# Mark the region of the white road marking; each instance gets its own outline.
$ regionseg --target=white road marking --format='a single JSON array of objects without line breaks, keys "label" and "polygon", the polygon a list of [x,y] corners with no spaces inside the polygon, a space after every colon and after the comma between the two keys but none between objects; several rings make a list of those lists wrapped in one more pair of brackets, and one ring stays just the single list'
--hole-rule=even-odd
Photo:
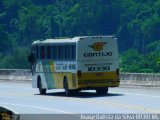
[{"label": "white road marking", "polygon": [[[149,97],[156,98],[160,98],[160,96],[149,95],[143,94],[139,94],[127,92],[126,93],[124,92],[114,92],[114,93],[122,94],[126,94],[139,96]],[[113,93],[113,92],[112,92],[112,93]]]},{"label": "white road marking", "polygon": [[73,114],[73,113],[61,110],[51,108],[43,107],[35,106],[29,105],[25,105],[12,103],[0,103],[1,104],[6,105],[17,106],[24,107],[33,108],[40,109],[44,110],[53,111],[65,114]]}]

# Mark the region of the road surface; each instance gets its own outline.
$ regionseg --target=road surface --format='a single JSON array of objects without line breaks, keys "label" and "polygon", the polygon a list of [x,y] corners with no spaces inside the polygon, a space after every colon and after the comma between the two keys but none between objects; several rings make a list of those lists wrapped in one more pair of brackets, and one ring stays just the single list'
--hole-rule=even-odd
[{"label": "road surface", "polygon": [[46,95],[39,95],[38,89],[34,89],[32,88],[30,83],[20,83],[4,82],[0,82],[0,106],[3,107],[7,108],[13,111],[18,114],[117,114],[121,113],[126,114],[145,113],[143,114],[150,113],[159,113],[160,115],[160,89],[156,88],[121,88],[109,88],[109,92],[108,95],[104,96],[97,96],[95,92],[96,91],[83,91],[78,93],[78,95],[70,97],[65,97],[64,92],[64,90],[49,90]]}]

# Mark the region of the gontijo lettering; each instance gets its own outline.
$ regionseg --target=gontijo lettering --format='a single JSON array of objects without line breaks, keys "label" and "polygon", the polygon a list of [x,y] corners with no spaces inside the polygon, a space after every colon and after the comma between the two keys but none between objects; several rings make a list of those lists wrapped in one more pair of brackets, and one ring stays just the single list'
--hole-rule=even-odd
[{"label": "gontijo lettering", "polygon": [[84,57],[94,57],[107,56],[112,56],[112,52],[98,52],[96,53],[84,53]]},{"label": "gontijo lettering", "polygon": [[[112,52],[90,52],[88,53],[84,53],[84,55],[82,56],[87,57],[95,57],[108,56],[112,56]],[[94,51],[102,51],[104,47],[105,44],[107,44],[107,42],[97,42],[92,45],[89,45],[90,48],[93,48]]]}]

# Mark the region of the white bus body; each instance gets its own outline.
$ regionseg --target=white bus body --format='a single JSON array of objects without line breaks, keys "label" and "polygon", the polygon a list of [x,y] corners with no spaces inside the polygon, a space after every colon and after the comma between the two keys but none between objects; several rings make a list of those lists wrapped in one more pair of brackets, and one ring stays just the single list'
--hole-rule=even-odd
[{"label": "white bus body", "polygon": [[29,61],[32,63],[32,69],[33,75],[32,86],[35,88],[39,88],[41,94],[45,94],[46,89],[58,89],[65,88],[65,94],[68,95],[72,93],[73,91],[77,91],[85,89],[95,89],[98,94],[104,94],[108,92],[108,87],[118,87],[120,83],[119,78],[119,69],[117,39],[113,36],[85,36],[83,37],[76,37],[69,39],[48,39],[41,41],[37,41],[33,42],[32,47],[30,58],[34,59]]}]

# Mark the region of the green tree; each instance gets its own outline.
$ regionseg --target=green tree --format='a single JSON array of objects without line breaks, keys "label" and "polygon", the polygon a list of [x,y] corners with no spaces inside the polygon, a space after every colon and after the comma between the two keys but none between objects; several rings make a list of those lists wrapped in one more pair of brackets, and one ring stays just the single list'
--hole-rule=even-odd
[{"label": "green tree", "polygon": [[142,59],[137,50],[133,49],[131,49],[127,51],[122,54],[120,58],[120,68],[122,69],[119,69],[123,72],[140,72],[140,67],[139,63]]},{"label": "green tree", "polygon": [[9,53],[12,48],[11,49],[12,45],[12,42],[9,40],[8,35],[5,31],[5,27],[2,25],[0,25],[0,38],[1,36],[0,43],[0,53],[5,53],[3,54],[8,53]]}]

